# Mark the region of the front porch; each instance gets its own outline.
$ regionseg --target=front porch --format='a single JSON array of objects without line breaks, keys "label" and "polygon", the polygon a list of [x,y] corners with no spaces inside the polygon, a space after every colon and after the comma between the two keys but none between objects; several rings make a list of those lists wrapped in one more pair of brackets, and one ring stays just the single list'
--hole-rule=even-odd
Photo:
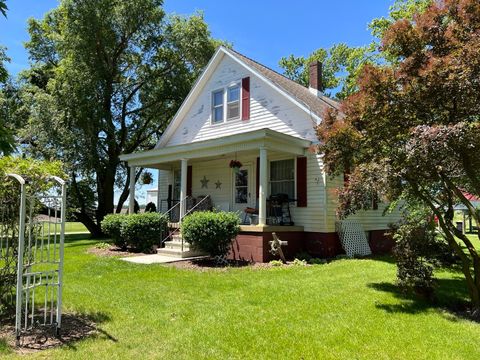
[{"label": "front porch", "polygon": [[[298,207],[299,186],[304,188],[306,179],[300,180],[297,175],[298,169],[297,158],[304,158],[307,150],[311,143],[305,140],[276,132],[268,129],[255,131],[183,145],[167,147],[136,154],[123,155],[122,160],[127,161],[130,168],[130,191],[129,210],[133,211],[135,195],[135,178],[136,168],[143,167],[158,169],[158,181],[157,210],[164,213],[170,212],[173,221],[179,221],[201,202],[204,210],[211,208],[223,211],[239,212],[243,225],[253,225],[261,228],[267,225],[294,225],[295,221],[287,211],[283,212],[283,206],[287,209]],[[233,160],[241,164],[241,168],[231,168],[229,163]],[[282,195],[282,200],[271,196]],[[251,209],[248,214],[244,213],[247,208]],[[207,196],[210,201],[203,201]]]},{"label": "front porch", "polygon": [[[268,243],[272,238],[273,231],[291,241],[293,250],[296,237],[300,242],[304,227],[295,223],[295,208],[300,205],[297,197],[301,196],[298,186],[306,187],[305,180],[298,179],[298,158],[304,158],[311,142],[266,129],[254,131],[190,144],[161,148],[138,154],[124,155],[122,160],[127,161],[130,168],[130,211],[133,211],[135,195],[134,176],[138,167],[158,168],[157,210],[168,215],[171,222],[171,227],[168,238],[162,239],[165,249],[159,250],[162,254],[182,257],[201,255],[192,253],[181,237],[179,230],[182,219],[192,211],[211,210],[237,212],[242,220],[241,233],[234,242],[231,258],[260,262],[268,260]],[[242,165],[238,168],[232,168],[230,164],[232,160]]]}]

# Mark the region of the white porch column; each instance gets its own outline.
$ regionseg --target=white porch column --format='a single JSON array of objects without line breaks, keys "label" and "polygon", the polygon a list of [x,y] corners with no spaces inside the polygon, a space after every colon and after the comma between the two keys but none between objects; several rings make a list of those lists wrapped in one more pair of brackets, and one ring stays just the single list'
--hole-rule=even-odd
[{"label": "white porch column", "polygon": [[187,178],[188,164],[188,160],[186,159],[182,159],[181,162],[181,172],[180,193],[180,219],[181,219],[185,216],[186,210],[186,201],[185,199],[187,195]]},{"label": "white porch column", "polygon": [[157,173],[157,212],[162,212],[161,205],[161,193],[160,189],[161,179],[160,181],[161,174],[161,170],[159,169]]},{"label": "white porch column", "polygon": [[268,182],[267,177],[267,166],[268,162],[267,157],[267,149],[263,148],[260,148],[259,182],[259,225],[266,225],[267,211],[267,206],[266,202]]},{"label": "white porch column", "polygon": [[129,214],[133,214],[134,213],[135,195],[135,185],[136,171],[136,167],[134,166],[130,166],[130,181],[129,186],[130,184],[129,201]]}]

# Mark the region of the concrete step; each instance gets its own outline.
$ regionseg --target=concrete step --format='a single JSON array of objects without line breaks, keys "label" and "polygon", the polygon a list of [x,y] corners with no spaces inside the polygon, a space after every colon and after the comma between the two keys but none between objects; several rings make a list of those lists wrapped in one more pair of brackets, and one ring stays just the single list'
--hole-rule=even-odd
[{"label": "concrete step", "polygon": [[[174,240],[172,241],[167,241],[164,243],[165,247],[165,248],[174,249],[182,249],[182,244],[181,240],[179,241]],[[186,242],[184,242],[183,245],[183,249],[188,251],[190,249],[190,245]]]},{"label": "concrete step", "polygon": [[181,242],[182,241],[182,237],[181,234],[175,234],[171,235],[171,241],[177,242]]},{"label": "concrete step", "polygon": [[157,254],[164,256],[176,257],[181,258],[185,258],[202,256],[207,255],[203,253],[196,251],[184,250],[182,253],[181,248],[179,249],[162,248],[157,250]]}]

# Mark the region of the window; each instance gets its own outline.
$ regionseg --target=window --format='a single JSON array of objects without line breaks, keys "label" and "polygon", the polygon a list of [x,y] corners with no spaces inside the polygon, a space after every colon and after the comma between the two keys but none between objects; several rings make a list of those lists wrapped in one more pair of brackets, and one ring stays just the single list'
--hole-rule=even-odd
[{"label": "window", "polygon": [[212,123],[220,123],[224,121],[224,108],[223,104],[224,92],[223,90],[219,90],[212,93]]},{"label": "window", "polygon": [[240,118],[240,104],[241,88],[239,82],[228,87],[212,92],[212,117],[211,124],[217,124],[225,122],[225,117],[227,121],[232,120],[236,120]]},{"label": "window", "polygon": [[237,83],[237,85],[231,86],[227,89],[227,120],[231,120],[239,118],[240,114],[240,87]]},{"label": "window", "polygon": [[287,159],[289,160],[271,161],[270,164],[270,195],[283,194],[287,194],[291,200],[295,198],[295,163],[294,159]]}]

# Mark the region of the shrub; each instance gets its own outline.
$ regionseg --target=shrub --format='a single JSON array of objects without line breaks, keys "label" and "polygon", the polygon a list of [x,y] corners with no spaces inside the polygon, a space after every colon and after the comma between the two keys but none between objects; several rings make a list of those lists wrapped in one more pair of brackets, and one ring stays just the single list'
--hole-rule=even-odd
[{"label": "shrub", "polygon": [[153,202],[149,202],[146,206],[145,208],[145,212],[155,212],[157,211],[156,206]]},{"label": "shrub", "polygon": [[428,212],[421,209],[414,209],[409,214],[393,231],[393,237],[396,243],[394,250],[394,254],[397,264],[397,281],[400,287],[404,290],[413,290],[417,293],[432,298],[434,287],[434,266],[442,264],[443,260],[449,258],[448,253],[451,253],[437,236],[434,224],[429,219]]},{"label": "shrub", "polygon": [[122,249],[126,249],[127,244],[124,238],[121,233],[121,228],[124,220],[127,215],[121,214],[110,214],[105,216],[101,224],[102,231],[112,239],[114,244]]},{"label": "shrub", "polygon": [[280,260],[272,260],[268,263],[272,266],[275,267],[279,267],[284,265],[282,261]]},{"label": "shrub", "polygon": [[141,214],[133,214],[125,216],[123,219],[121,227],[121,235],[125,240],[128,246],[135,248],[140,251],[145,252],[150,252],[153,246],[160,243],[162,234],[167,230],[167,219],[165,215],[157,213],[143,213]]},{"label": "shrub", "polygon": [[307,265],[307,261],[298,259],[299,258],[295,258],[292,263],[292,265],[297,266],[305,266]]},{"label": "shrub", "polygon": [[305,251],[301,251],[297,253],[295,257],[296,258],[300,260],[304,260],[308,262],[312,259],[311,255]]},{"label": "shrub", "polygon": [[206,252],[212,256],[225,257],[228,253],[231,247],[232,241],[238,234],[240,230],[240,217],[235,213],[223,212],[200,211],[191,214],[183,219],[181,227],[182,236],[194,249],[198,249]]},{"label": "shrub", "polygon": [[312,259],[308,260],[308,264],[315,265],[327,264],[329,262],[325,259],[317,258],[310,258]]}]

